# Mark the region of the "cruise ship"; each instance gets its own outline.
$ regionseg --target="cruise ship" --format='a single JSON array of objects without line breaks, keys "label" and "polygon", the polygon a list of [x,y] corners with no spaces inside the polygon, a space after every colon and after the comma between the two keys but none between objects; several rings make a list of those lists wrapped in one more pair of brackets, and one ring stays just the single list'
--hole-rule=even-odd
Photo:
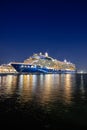
[{"label": "cruise ship", "polygon": [[40,73],[47,74],[60,74],[65,73],[63,74],[70,73],[74,73],[76,72],[76,68],[74,64],[70,62],[67,62],[67,60],[61,61],[60,61],[49,56],[47,52],[44,54],[40,53],[36,54],[33,54],[32,56],[25,60],[24,61],[23,63],[19,63],[15,62],[11,63],[11,64],[15,69],[17,72],[22,73],[26,73],[30,74],[28,73],[34,74],[32,73],[38,74],[42,74]]}]

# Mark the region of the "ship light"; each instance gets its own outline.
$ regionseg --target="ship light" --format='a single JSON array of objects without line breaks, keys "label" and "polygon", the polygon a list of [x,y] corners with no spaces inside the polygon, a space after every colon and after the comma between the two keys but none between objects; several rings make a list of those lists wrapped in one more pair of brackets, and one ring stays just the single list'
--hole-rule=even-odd
[{"label": "ship light", "polygon": [[84,73],[81,69],[80,73],[83,74]]},{"label": "ship light", "polygon": [[34,65],[35,68],[38,66]]},{"label": "ship light", "polygon": [[46,51],[45,56],[48,57],[48,53]]},{"label": "ship light", "polygon": [[21,65],[21,68],[25,66],[23,65]]},{"label": "ship light", "polygon": [[65,58],[64,62],[67,63],[67,60]]}]

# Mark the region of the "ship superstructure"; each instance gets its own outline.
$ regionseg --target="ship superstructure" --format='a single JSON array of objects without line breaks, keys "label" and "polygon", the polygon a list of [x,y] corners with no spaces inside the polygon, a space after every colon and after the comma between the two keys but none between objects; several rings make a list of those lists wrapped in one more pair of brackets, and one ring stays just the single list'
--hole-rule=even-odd
[{"label": "ship superstructure", "polygon": [[27,73],[74,73],[76,72],[76,68],[75,65],[70,62],[67,62],[67,60],[64,60],[63,62],[53,58],[49,56],[47,52],[43,55],[42,53],[36,54],[32,54],[34,55],[23,61],[25,62],[22,63],[12,63],[11,65],[15,68],[17,72],[21,72],[22,74],[22,72]]}]

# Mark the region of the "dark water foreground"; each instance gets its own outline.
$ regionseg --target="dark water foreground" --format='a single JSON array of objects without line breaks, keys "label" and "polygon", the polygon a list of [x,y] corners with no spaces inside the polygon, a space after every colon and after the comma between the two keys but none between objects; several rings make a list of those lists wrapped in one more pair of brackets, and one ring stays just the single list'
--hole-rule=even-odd
[{"label": "dark water foreground", "polygon": [[0,126],[10,128],[12,129],[17,128],[29,129],[32,130],[33,128],[38,129],[50,129],[54,130],[65,129],[78,129],[78,128],[83,130],[87,128],[87,76],[86,74],[82,75],[78,74],[77,75],[71,74],[73,75],[67,74],[54,75],[50,74],[52,75],[1,75],[0,78]]}]

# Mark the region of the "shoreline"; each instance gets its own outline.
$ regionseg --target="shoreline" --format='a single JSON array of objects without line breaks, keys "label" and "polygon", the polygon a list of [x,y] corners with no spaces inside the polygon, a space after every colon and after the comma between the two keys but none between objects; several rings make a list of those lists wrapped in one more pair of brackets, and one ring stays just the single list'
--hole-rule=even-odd
[{"label": "shoreline", "polygon": [[[9,73],[5,72],[0,72],[0,76],[3,75],[35,75],[33,74],[38,75],[38,73],[25,73],[13,72],[7,72]],[[81,73],[78,72],[74,74],[80,74],[83,75],[83,74],[87,74],[87,73]],[[39,75],[43,75],[41,74],[45,75],[43,73],[39,73]],[[48,73],[51,74],[59,74],[57,73]],[[64,73],[67,74],[72,74],[74,73]],[[58,73],[61,74],[65,74],[63,73]]]}]

